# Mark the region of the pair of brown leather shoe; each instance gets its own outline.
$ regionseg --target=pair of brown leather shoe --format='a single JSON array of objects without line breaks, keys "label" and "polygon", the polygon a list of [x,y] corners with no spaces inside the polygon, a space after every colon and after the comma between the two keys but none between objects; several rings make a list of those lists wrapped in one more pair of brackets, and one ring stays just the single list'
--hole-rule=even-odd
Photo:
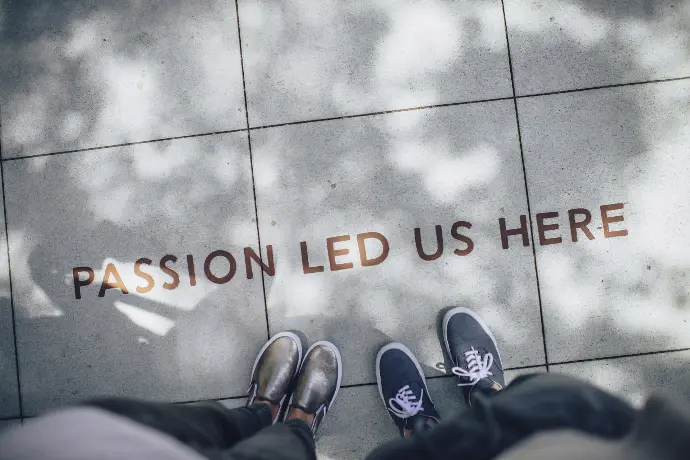
[{"label": "pair of brown leather shoe", "polygon": [[284,417],[290,408],[296,408],[314,416],[311,428],[314,435],[337,395],[342,377],[342,365],[340,353],[335,345],[326,341],[313,343],[302,360],[302,346],[299,337],[289,332],[282,332],[275,335],[263,346],[254,363],[248,397],[247,406],[259,400],[268,401],[279,406],[278,416],[274,419],[274,423]]}]

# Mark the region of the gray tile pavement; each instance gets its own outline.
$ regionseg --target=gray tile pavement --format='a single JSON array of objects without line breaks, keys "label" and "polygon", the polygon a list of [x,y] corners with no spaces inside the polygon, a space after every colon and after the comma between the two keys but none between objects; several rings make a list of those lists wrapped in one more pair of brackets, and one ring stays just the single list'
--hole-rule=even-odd
[{"label": "gray tile pavement", "polygon": [[[374,382],[372,362],[380,346],[391,340],[407,342],[430,374],[442,357],[436,326],[441,308],[456,304],[472,306],[489,320],[501,342],[506,367],[543,364],[544,357],[532,250],[515,237],[509,250],[502,249],[498,218],[506,217],[510,227],[519,225],[519,215],[528,213],[512,100],[283,127],[252,132],[254,171],[262,241],[273,245],[277,268],[275,277],[265,277],[270,329],[273,333],[287,329],[301,330],[310,340],[329,339],[340,346],[345,361],[344,384]],[[357,235],[375,231],[385,237],[389,250],[387,258],[376,266],[363,266]],[[426,255],[437,253],[435,226],[440,224],[444,251],[434,260],[423,260],[416,249],[414,228],[419,228],[419,240]],[[471,239],[473,247],[450,236],[455,221],[469,221],[471,228],[458,228]],[[372,238],[365,252],[369,260],[384,253],[383,244]],[[305,242],[309,265],[325,267],[319,273],[306,273],[302,261],[301,241]],[[348,241],[332,242],[331,256],[337,249],[350,251],[330,260],[327,239],[345,235]]]},{"label": "gray tile pavement", "polygon": [[241,128],[246,127],[242,86],[242,76],[234,2],[224,0],[95,2],[84,0],[61,3],[42,0],[35,2],[9,2],[3,8],[5,20],[0,31],[0,106],[2,118],[2,155],[6,158]]},{"label": "gray tile pavement", "polygon": [[[344,352],[346,385],[323,430],[318,452],[322,458],[358,458],[395,432],[383,408],[363,422],[358,414],[380,404],[374,382],[372,361],[378,346],[392,339],[409,343],[429,375],[440,375],[439,310],[458,303],[477,309],[495,329],[507,366],[543,365],[549,363],[688,348],[687,227],[690,80],[598,89],[551,96],[521,97],[529,94],[690,76],[690,1],[655,2],[568,0],[552,2],[505,0],[505,18],[500,0],[284,3],[238,1],[241,48],[234,2],[72,2],[65,6],[42,1],[0,5],[0,137],[10,257],[0,247],[0,419],[25,416],[100,393],[169,401],[231,398],[244,393],[252,359],[269,332],[295,328],[309,340],[332,339]],[[683,391],[686,351],[555,365],[550,370],[577,373],[636,401],[653,388]],[[267,261],[270,244],[276,273],[262,275],[256,262],[249,281],[243,249],[249,246]],[[243,131],[56,155],[51,153],[231,130]],[[220,254],[204,271],[204,260],[217,249],[232,253],[237,274],[227,283],[215,284],[230,267]],[[414,230],[419,227],[421,251],[434,254],[436,224],[441,226],[444,252],[435,260],[423,260],[417,253]],[[444,408],[453,406],[453,379],[431,380]],[[356,237],[367,231],[383,234],[389,246],[386,261],[375,263],[384,246],[369,234],[363,259]],[[502,248],[499,217],[513,230],[529,214],[524,233],[508,237],[509,249]],[[247,131],[246,103],[250,127],[343,116],[352,118]],[[577,242],[572,241],[568,210],[588,209],[592,241],[582,228],[585,211],[574,212]],[[454,106],[369,116],[365,114],[448,103]],[[310,267],[324,266],[323,272],[304,273],[300,244],[304,240]],[[19,372],[14,368],[14,328],[17,332]],[[82,299],[77,299],[73,268],[93,268],[76,273]],[[513,85],[518,96],[519,130],[512,98]],[[628,235],[604,238],[607,223],[612,236],[626,228]]]},{"label": "gray tile pavement", "polygon": [[[545,245],[537,245],[537,261],[549,360],[556,362],[690,347],[689,322],[690,290],[686,277],[690,256],[686,243],[690,230],[683,217],[689,213],[690,189],[686,178],[690,173],[688,115],[690,111],[690,80],[520,99],[518,104],[532,214],[558,212],[558,216],[543,216]],[[573,241],[568,210],[585,208],[591,216],[590,239],[584,231],[575,227],[577,242]],[[576,223],[588,218],[584,210],[572,215]],[[558,229],[546,230],[546,225],[560,225]],[[620,208],[600,208],[612,204],[620,204]]]},{"label": "gray tile pavement", "polygon": [[455,102],[512,96],[505,32],[500,0],[468,1],[445,0],[436,2],[397,0],[374,2],[363,0],[340,2],[333,0],[314,2],[307,0],[284,2],[239,0],[250,125],[255,126]]},{"label": "gray tile pavement", "polygon": [[505,0],[505,11],[513,62],[516,93],[521,95],[686,76],[690,75],[690,36],[688,28],[690,5],[689,1],[667,0],[650,2],[625,0],[583,0],[579,1]]},{"label": "gray tile pavement", "polygon": [[[252,365],[249,359],[266,340],[265,310],[261,282],[259,278],[247,279],[242,248],[257,248],[249,157],[244,132],[219,136],[179,140],[5,163],[6,192],[21,383],[25,413],[31,415],[48,408],[100,394],[120,394],[160,400],[189,400],[240,396],[246,389],[246,374]],[[229,252],[235,266],[233,277],[222,279],[233,272],[227,255],[211,256],[220,249]],[[90,268],[93,281],[88,285]]]}]

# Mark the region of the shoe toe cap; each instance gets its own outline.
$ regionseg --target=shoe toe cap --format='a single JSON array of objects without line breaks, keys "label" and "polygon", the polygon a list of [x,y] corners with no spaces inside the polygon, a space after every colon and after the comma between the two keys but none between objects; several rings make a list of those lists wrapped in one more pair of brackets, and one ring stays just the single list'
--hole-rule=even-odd
[{"label": "shoe toe cap", "polygon": [[257,395],[261,398],[276,402],[280,401],[288,390],[299,366],[299,347],[291,338],[285,337],[280,337],[267,348],[260,359],[255,370],[254,381],[258,386]]},{"label": "shoe toe cap", "polygon": [[309,413],[314,413],[321,405],[330,403],[337,390],[340,371],[340,361],[338,357],[337,351],[327,346],[320,346],[311,350],[305,358],[295,392],[295,399],[292,403]]}]

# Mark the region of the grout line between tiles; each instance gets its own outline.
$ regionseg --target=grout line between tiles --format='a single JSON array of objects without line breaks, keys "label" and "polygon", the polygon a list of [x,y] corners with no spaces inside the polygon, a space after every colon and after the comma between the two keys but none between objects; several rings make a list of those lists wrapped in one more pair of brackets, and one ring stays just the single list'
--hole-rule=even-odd
[{"label": "grout line between tiles", "polygon": [[511,100],[513,96],[500,97],[466,101],[422,106],[381,111],[331,117],[297,121],[272,124],[249,127],[250,130],[257,130],[280,127],[320,122],[358,118],[414,111],[437,108],[456,106],[498,101],[507,100]]},{"label": "grout line between tiles", "polygon": [[[668,354],[680,352],[690,351],[690,348],[672,349],[611,356],[555,362],[550,363],[551,366],[610,360],[614,360],[624,358],[662,354]],[[246,398],[246,395],[222,397],[212,399],[199,399],[183,401],[175,401],[174,404],[189,404],[212,401],[240,400]],[[510,371],[536,369],[546,367],[546,363],[533,365],[509,367],[504,369],[504,371]],[[364,383],[342,385],[341,388],[354,388],[372,386],[376,386],[377,382],[366,382]],[[437,375],[425,377],[427,380],[445,378],[453,378],[455,375]],[[15,420],[21,417],[14,417],[1,418],[0,416],[0,421]],[[35,417],[35,415],[23,415],[21,418],[25,419]]]},{"label": "grout line between tiles", "polygon": [[[545,364],[535,364],[537,365],[520,366],[505,368],[504,371],[509,371],[529,369],[535,369],[545,367]],[[365,382],[363,383],[353,384],[341,385],[341,388],[355,388],[369,386],[374,386],[378,385],[377,382]],[[430,380],[446,378],[452,378],[456,376],[453,374],[444,374],[440,375],[425,376],[425,380]]]},{"label": "grout line between tiles", "polygon": [[246,399],[248,395],[243,395],[227,397],[222,397],[214,399],[199,399],[180,401],[176,401],[171,404],[178,404],[182,405],[187,404],[192,404],[205,402],[216,401],[222,401],[235,400]]},{"label": "grout line between tiles", "polygon": [[[2,183],[2,201],[4,221],[4,227],[6,243],[4,249],[7,255],[7,260],[9,285],[10,306],[13,335],[13,343],[15,354],[15,362],[17,389],[17,396],[19,408],[19,416],[23,418],[23,403],[21,387],[19,360],[19,353],[17,343],[16,316],[13,298],[13,290],[9,243],[8,223],[5,193],[5,188],[6,184],[4,174],[4,162],[0,161],[0,180]],[[2,122],[0,119],[0,160],[2,157]]]},{"label": "grout line between tiles", "polygon": [[[255,183],[254,170],[253,155],[251,137],[251,131],[249,127],[248,101],[247,96],[246,83],[244,65],[240,22],[239,13],[238,0],[235,0],[237,28],[240,54],[240,60],[242,76],[246,127],[252,182],[252,188],[254,204],[255,218],[257,236],[257,240],[259,248],[259,258],[263,265],[263,250],[261,242],[256,189]],[[264,272],[263,267],[260,271],[261,275],[261,282],[264,304],[264,309],[265,317],[267,340],[270,339],[270,330]]]},{"label": "grout line between tiles", "polygon": [[647,80],[605,85],[595,86],[564,90],[560,90],[547,92],[526,94],[524,95],[514,96],[517,98],[526,98],[546,96],[589,91],[596,90],[632,86],[679,81],[690,79],[690,76],[685,76],[683,77],[676,77],[661,79]]},{"label": "grout line between tiles", "polygon": [[[551,362],[548,367],[546,363],[522,366],[508,367],[503,371],[512,371],[545,368],[550,373],[549,366],[563,365],[619,359],[624,358],[630,358],[639,357],[662,354],[667,354],[690,351],[690,348],[683,348],[626,354],[582,359],[578,360],[559,361]],[[365,382],[363,383],[341,385],[341,388],[354,388],[370,386],[376,386],[378,382]],[[441,375],[426,376],[426,380],[430,380],[444,378],[453,378],[454,375],[447,374]],[[235,396],[218,398],[217,400],[233,400],[246,398],[246,395]],[[192,400],[188,401],[178,402],[182,404],[209,401],[207,400]]]},{"label": "grout line between tiles", "polygon": [[545,330],[542,300],[534,236],[534,228],[533,224],[526,168],[524,154],[518,108],[517,99],[515,96],[515,84],[507,22],[505,12],[504,0],[501,0],[505,31],[509,67],[513,96],[516,123],[521,160],[525,190],[530,231],[530,237],[531,241],[537,291],[540,319],[545,365],[548,372],[549,364]]},{"label": "grout line between tiles", "polygon": [[690,348],[676,348],[678,349],[660,350],[650,352],[646,352],[627,354],[615,355],[592,358],[554,362],[551,363],[552,366],[559,365],[563,365],[580,363],[600,361],[644,356],[648,356],[662,354],[666,354],[690,351]]},{"label": "grout line between tiles", "polygon": [[[3,162],[21,160],[49,156],[92,151],[165,141],[217,135],[246,131],[267,129],[295,125],[366,117],[405,112],[455,106],[516,99],[520,99],[555,95],[613,88],[679,81],[684,80],[689,80],[690,76],[640,81],[563,90],[510,96],[431,105],[349,115],[264,125],[249,127],[248,114],[245,108],[247,127],[237,129],[170,137],[125,143],[91,147],[79,149],[51,152],[34,155],[27,155],[2,159]],[[242,61],[242,52],[240,52]],[[245,98],[245,107],[247,106]]]},{"label": "grout line between tiles", "polygon": [[[513,88],[513,96],[489,98],[483,99],[421,106],[357,114],[304,120],[255,126],[250,126],[249,130],[257,130],[311,123],[366,117],[413,111],[456,106],[508,100],[519,98],[525,98],[556,95],[560,94],[586,91],[648,84],[669,82],[690,79],[690,76],[678,77],[645,81],[639,81],[623,83],[580,88],[576,89],[554,91],[516,96]],[[511,66],[511,82],[514,86],[512,75],[512,63]],[[507,26],[504,15],[504,23],[507,32]],[[509,53],[509,62],[513,61]]]},{"label": "grout line between tiles", "polygon": [[[373,386],[377,386],[377,382],[366,382],[362,383],[341,385],[341,389]],[[521,366],[512,367],[504,369],[506,371],[541,368],[545,366],[544,364],[539,364],[535,365]],[[241,395],[239,396],[221,397],[210,401],[219,401],[232,400],[245,399],[247,395]],[[199,402],[205,402],[209,399],[202,399],[200,400],[176,401],[175,404],[191,404]],[[434,379],[455,377],[456,375],[448,374],[446,375],[441,375],[427,376],[426,380]]]},{"label": "grout line between tiles", "polygon": [[186,139],[233,133],[242,131],[246,131],[246,128],[239,128],[241,129],[228,130],[205,133],[178,136],[131,142],[78,149],[53,152],[31,155],[21,156],[3,159],[2,161],[12,161],[36,158],[50,156],[93,151],[121,147],[131,146],[152,143],[174,140]]}]

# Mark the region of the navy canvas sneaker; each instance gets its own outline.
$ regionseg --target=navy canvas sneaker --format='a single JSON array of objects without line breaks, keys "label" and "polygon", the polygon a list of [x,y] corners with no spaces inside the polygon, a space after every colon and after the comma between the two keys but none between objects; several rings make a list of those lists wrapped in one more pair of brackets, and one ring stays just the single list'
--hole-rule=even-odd
[{"label": "navy canvas sneaker", "polygon": [[407,347],[399,343],[391,343],[382,348],[377,355],[376,366],[376,372],[379,391],[384,404],[403,438],[407,429],[416,432],[428,429],[439,422],[440,418],[428,390],[424,374],[418,361]]},{"label": "navy canvas sneaker", "polygon": [[443,319],[443,332],[446,350],[453,364],[452,372],[460,379],[458,386],[462,387],[467,404],[471,406],[471,397],[474,389],[479,388],[481,392],[489,394],[502,390],[505,386],[503,366],[495,339],[488,327],[476,313],[464,307],[456,307],[447,312]]}]

